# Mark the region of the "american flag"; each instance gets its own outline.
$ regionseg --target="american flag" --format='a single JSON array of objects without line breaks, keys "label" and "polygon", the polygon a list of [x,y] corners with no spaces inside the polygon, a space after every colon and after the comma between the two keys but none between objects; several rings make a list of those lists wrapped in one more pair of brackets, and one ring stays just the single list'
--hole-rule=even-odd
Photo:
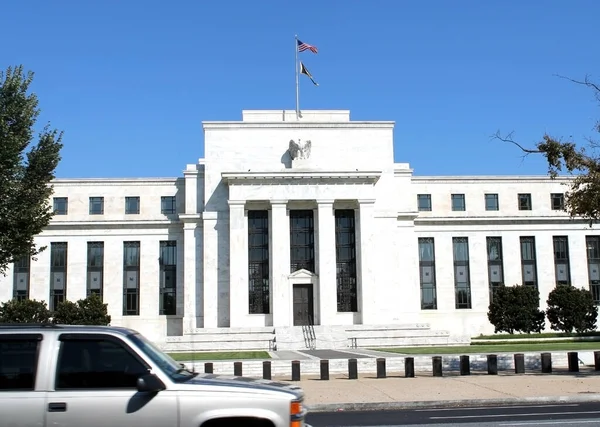
[{"label": "american flag", "polygon": [[304,50],[309,50],[316,54],[318,51],[317,47],[315,46],[310,45],[299,40],[297,40],[298,47],[298,51],[301,52],[306,51]]}]

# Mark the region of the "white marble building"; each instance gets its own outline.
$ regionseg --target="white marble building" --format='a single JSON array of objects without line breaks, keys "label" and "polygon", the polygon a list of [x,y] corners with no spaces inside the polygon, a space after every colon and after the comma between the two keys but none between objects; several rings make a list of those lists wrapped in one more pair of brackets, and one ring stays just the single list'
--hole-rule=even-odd
[{"label": "white marble building", "polygon": [[351,122],[349,111],[305,111],[298,121],[293,111],[273,111],[244,111],[242,121],[204,123],[206,157],[186,167],[182,177],[169,179],[57,179],[52,202],[56,212],[51,224],[35,241],[48,247],[35,261],[23,260],[0,279],[0,302],[15,297],[47,300],[51,307],[63,298],[75,300],[97,291],[107,303],[115,325],[131,326],[171,349],[335,347],[459,342],[477,334],[494,332],[486,317],[491,286],[526,283],[539,288],[543,308],[548,292],[561,280],[593,289],[599,299],[600,233],[582,221],[572,220],[561,210],[566,180],[524,176],[446,177],[415,176],[408,163],[394,163],[393,122]]}]

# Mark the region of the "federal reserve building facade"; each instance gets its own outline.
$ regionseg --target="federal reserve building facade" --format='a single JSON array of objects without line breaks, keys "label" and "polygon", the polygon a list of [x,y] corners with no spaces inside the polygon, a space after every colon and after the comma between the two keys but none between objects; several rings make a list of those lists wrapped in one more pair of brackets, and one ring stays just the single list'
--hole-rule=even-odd
[{"label": "federal reserve building facade", "polygon": [[75,301],[97,292],[108,305],[113,324],[135,328],[169,350],[337,348],[461,343],[480,333],[494,333],[486,317],[492,289],[496,286],[522,284],[539,288],[542,309],[549,292],[560,282],[591,289],[597,301],[600,297],[600,233],[583,221],[570,218],[563,210],[567,179],[539,176],[418,176],[407,163],[394,163],[393,121],[351,121],[349,111],[304,111],[299,119],[293,110],[243,111],[241,121],[204,122],[205,155],[176,178],[96,179],[56,179],[52,201],[55,217],[35,242],[48,248],[34,260],[24,259],[11,266],[6,276],[0,276],[0,302],[15,298],[44,299],[52,310],[63,299]]}]

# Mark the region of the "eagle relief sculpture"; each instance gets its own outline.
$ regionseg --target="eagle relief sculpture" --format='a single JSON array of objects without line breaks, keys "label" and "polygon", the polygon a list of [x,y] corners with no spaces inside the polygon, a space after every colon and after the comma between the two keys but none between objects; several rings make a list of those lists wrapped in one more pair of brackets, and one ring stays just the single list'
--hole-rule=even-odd
[{"label": "eagle relief sculpture", "polygon": [[293,161],[294,160],[298,160],[307,159],[310,157],[311,147],[311,141],[309,140],[302,141],[302,140],[295,141],[292,139],[289,143],[289,148],[288,150]]}]

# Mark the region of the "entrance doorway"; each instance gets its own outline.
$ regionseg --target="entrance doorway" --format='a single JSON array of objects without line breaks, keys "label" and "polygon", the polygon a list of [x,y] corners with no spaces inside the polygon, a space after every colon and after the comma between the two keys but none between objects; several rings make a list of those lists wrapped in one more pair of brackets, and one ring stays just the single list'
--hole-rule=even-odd
[{"label": "entrance doorway", "polygon": [[293,284],[293,322],[294,326],[303,326],[313,324],[314,315],[313,292],[313,284]]}]

